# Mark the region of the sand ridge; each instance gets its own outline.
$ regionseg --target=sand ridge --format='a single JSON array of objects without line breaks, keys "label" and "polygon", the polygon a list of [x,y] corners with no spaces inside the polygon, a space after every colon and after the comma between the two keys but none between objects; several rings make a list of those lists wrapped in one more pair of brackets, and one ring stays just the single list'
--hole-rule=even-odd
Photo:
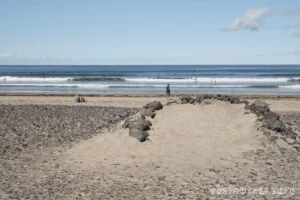
[{"label": "sand ridge", "polygon": [[128,136],[128,130],[121,129],[117,129],[113,132],[98,136],[74,146],[62,158],[68,163],[81,169],[98,168],[102,170],[116,163],[124,165],[134,166],[138,164],[140,166],[146,166],[150,164],[160,163],[160,165],[168,169],[181,170],[185,168],[189,169],[194,168],[198,170],[203,169],[217,165],[222,165],[227,166],[231,164],[231,160],[236,160],[242,157],[242,153],[246,151],[262,148],[262,133],[258,132],[255,124],[256,118],[254,114],[244,114],[244,105],[234,105],[224,102],[212,100],[210,105],[203,104],[195,105],[177,105],[165,106],[163,110],[157,112],[157,116],[152,120],[153,124],[152,130],[149,131],[150,137],[150,141],[143,143],[136,141],[136,139]]}]

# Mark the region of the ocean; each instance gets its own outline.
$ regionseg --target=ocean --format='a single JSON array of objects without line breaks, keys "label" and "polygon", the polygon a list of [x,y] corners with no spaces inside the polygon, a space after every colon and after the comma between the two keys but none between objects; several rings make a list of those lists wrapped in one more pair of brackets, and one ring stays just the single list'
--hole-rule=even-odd
[{"label": "ocean", "polygon": [[0,65],[0,93],[11,94],[113,94],[154,93],[165,93],[167,83],[171,85],[171,93],[196,93],[229,94],[257,94],[300,95],[300,65],[112,65],[75,65],[65,66],[53,65],[49,66],[43,65],[20,65],[16,66],[8,65]]}]

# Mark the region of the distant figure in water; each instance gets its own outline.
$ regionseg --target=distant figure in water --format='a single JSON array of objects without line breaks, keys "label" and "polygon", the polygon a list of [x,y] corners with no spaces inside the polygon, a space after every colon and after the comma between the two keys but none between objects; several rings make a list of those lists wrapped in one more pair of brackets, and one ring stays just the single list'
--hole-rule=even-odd
[{"label": "distant figure in water", "polygon": [[214,85],[217,85],[217,83],[218,82],[214,81]]},{"label": "distant figure in water", "polygon": [[168,84],[166,88],[166,90],[167,100],[170,96],[170,84]]},{"label": "distant figure in water", "polygon": [[197,82],[197,78],[193,79],[196,81],[194,82]]}]

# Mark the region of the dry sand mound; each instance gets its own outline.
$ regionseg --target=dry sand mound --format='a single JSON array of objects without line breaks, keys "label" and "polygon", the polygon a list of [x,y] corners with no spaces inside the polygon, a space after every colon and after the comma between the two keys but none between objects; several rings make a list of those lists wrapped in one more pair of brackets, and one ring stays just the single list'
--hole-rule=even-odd
[{"label": "dry sand mound", "polygon": [[[212,100],[210,105],[205,104],[193,105],[188,104],[167,106],[161,111],[157,111],[157,115],[155,119],[150,119],[153,123],[153,128],[149,132],[151,141],[141,143],[134,138],[128,136],[128,130],[121,129],[117,129],[113,132],[98,136],[83,142],[70,149],[62,158],[64,163],[68,163],[69,167],[76,169],[99,169],[103,172],[112,170],[112,165],[122,166],[119,168],[113,168],[114,173],[119,170],[119,174],[126,173],[131,173],[135,174],[144,173],[152,173],[148,166],[159,166],[165,175],[176,173],[183,170],[194,171],[199,171],[216,166],[221,166],[228,167],[236,162],[242,157],[242,153],[246,151],[262,148],[262,133],[258,132],[256,126],[256,116],[253,114],[245,114],[244,104],[234,105],[220,101]],[[124,166],[127,170],[122,172]],[[141,170],[144,166],[145,170]]]}]

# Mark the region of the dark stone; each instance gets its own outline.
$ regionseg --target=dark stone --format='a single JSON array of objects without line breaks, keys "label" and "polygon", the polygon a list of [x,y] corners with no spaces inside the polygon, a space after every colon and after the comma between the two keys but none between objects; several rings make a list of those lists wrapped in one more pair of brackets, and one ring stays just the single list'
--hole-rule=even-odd
[{"label": "dark stone", "polygon": [[284,123],[278,120],[267,120],[267,127],[272,130],[274,131],[281,132],[285,130],[285,125],[283,124]]},{"label": "dark stone", "polygon": [[236,98],[232,100],[232,104],[240,104],[240,100]]},{"label": "dark stone", "polygon": [[125,120],[123,125],[122,128],[128,128],[130,123],[137,121],[139,118],[144,119],[145,119],[145,116],[141,114],[139,115],[141,116],[136,117],[138,116],[135,116],[128,118]]},{"label": "dark stone", "polygon": [[136,123],[137,122],[129,124],[129,127],[128,125],[129,129],[136,129],[144,131],[149,130],[149,127],[147,126],[142,125],[144,124]]},{"label": "dark stone", "polygon": [[218,97],[218,94],[216,99],[222,101],[226,100],[225,99],[225,97],[220,95]]},{"label": "dark stone", "polygon": [[155,111],[151,110],[152,109],[141,108],[140,111],[141,114],[145,116],[147,116],[153,118],[157,115],[156,114]]},{"label": "dark stone", "polygon": [[258,114],[263,113],[269,112],[270,110],[268,106],[265,102],[260,100],[257,100],[249,106],[250,110],[253,112]]},{"label": "dark stone", "polygon": [[288,137],[292,139],[296,140],[297,136],[298,136],[297,133],[296,133],[289,127],[290,128],[286,128],[284,131],[284,135],[285,133],[286,137]]},{"label": "dark stone", "polygon": [[135,138],[139,141],[142,142],[146,141],[149,135],[147,132],[141,130],[135,129],[130,129],[129,134],[130,136]]},{"label": "dark stone", "polygon": [[248,109],[250,109],[250,107],[251,106],[247,105],[243,108]]},{"label": "dark stone", "polygon": [[129,129],[136,129],[146,131],[146,130],[150,130],[150,126],[152,126],[152,125],[151,121],[147,120],[148,119],[144,119],[140,117],[134,122],[129,124]]},{"label": "dark stone", "polygon": [[264,101],[260,100],[256,100],[252,105],[256,106],[257,107],[268,107],[268,106]]},{"label": "dark stone", "polygon": [[214,95],[208,95],[208,99],[216,99],[216,96]]},{"label": "dark stone", "polygon": [[264,113],[264,115],[265,119],[270,120],[279,120],[280,116],[275,113],[271,111]]},{"label": "dark stone", "polygon": [[181,99],[181,103],[184,104],[191,103],[192,105],[195,101],[195,99],[191,97],[181,97],[183,98],[179,98]]},{"label": "dark stone", "polygon": [[264,134],[265,136],[270,137],[271,133],[272,132],[268,131],[264,130],[263,132],[263,136]]},{"label": "dark stone", "polygon": [[161,102],[157,102],[155,101],[150,103],[149,103],[145,106],[149,109],[154,110],[161,110],[163,108],[163,104],[162,106]]},{"label": "dark stone", "polygon": [[241,100],[240,103],[244,103],[247,107],[249,103],[249,101],[245,100]]},{"label": "dark stone", "polygon": [[143,124],[148,126],[152,126],[152,122],[149,120],[145,119],[144,121],[143,119]]},{"label": "dark stone", "polygon": [[198,98],[195,98],[195,103],[201,103],[203,100],[204,99],[200,97],[196,97]]},{"label": "dark stone", "polygon": [[255,107],[255,110],[261,113],[269,112],[270,111],[269,107]]},{"label": "dark stone", "polygon": [[271,136],[269,139],[270,142],[274,142],[279,138],[276,136]]}]

